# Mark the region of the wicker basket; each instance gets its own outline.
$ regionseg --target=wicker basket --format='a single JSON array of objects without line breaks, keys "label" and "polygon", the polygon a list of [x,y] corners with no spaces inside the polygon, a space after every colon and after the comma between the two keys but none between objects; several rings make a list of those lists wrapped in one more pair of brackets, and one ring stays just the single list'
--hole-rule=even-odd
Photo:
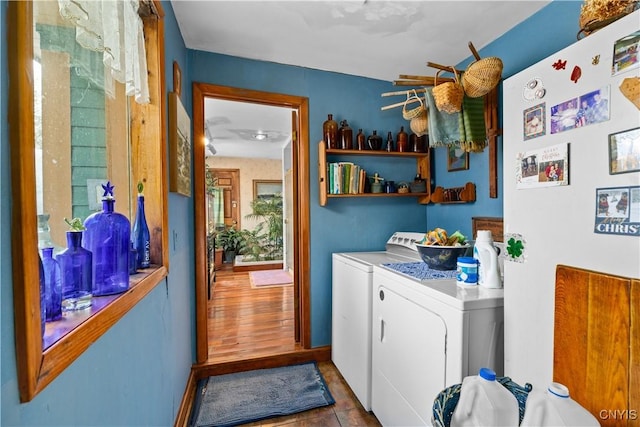
[{"label": "wicker basket", "polygon": [[[424,103],[420,97],[417,94],[415,90],[412,90],[413,94],[411,96],[407,91],[407,98],[403,106],[402,114],[405,120],[411,120],[421,115],[425,110]],[[407,105],[415,102],[419,102],[419,106],[416,107],[410,110],[407,110]]]},{"label": "wicker basket", "polygon": [[496,57],[483,58],[471,63],[467,68],[462,77],[462,80],[465,94],[472,98],[482,97],[496,87],[500,80],[503,68],[503,63],[501,59]]},{"label": "wicker basket", "polygon": [[439,74],[442,70],[438,71],[434,79],[434,86],[432,91],[435,103],[439,111],[445,112],[450,114],[460,112],[464,95],[464,91],[459,79],[457,72],[453,66],[452,68],[455,78],[455,82],[447,82],[437,85],[437,79]]},{"label": "wicker basket", "polygon": [[579,18],[579,24],[580,30],[577,37],[579,39],[592,33],[604,27],[622,17],[640,8],[640,0],[584,0]]},{"label": "wicker basket", "polygon": [[427,110],[424,108],[420,115],[411,119],[410,123],[410,127],[413,132],[419,137],[424,135],[428,133],[428,117]]}]

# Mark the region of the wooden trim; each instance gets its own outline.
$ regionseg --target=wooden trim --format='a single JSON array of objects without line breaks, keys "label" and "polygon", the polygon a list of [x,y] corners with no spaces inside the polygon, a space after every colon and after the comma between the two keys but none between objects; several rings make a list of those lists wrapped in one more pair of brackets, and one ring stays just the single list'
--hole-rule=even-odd
[{"label": "wooden trim", "polygon": [[197,384],[196,373],[193,368],[192,368],[188,378],[184,393],[180,404],[174,424],[174,427],[178,427],[187,426],[189,422],[195,399],[195,395],[197,390]]},{"label": "wooden trim", "polygon": [[226,373],[240,372],[258,369],[264,369],[303,363],[313,361],[319,362],[331,360],[331,346],[324,346],[315,348],[298,351],[271,356],[267,356],[245,360],[211,364],[195,364],[192,369],[195,371],[196,380],[210,376],[228,374]]},{"label": "wooden trim", "polygon": [[294,273],[294,284],[300,288],[300,312],[295,321],[300,323],[302,332],[300,344],[305,348],[310,348],[310,316],[309,255],[310,251],[309,222],[309,187],[308,98],[298,96],[265,92],[194,82],[193,86],[194,162],[193,168],[194,186],[195,246],[196,324],[196,363],[205,363],[208,357],[207,310],[208,293],[207,288],[206,224],[204,183],[205,171],[204,146],[204,106],[205,96],[225,100],[250,102],[258,104],[287,107],[298,110],[299,130],[298,143],[293,146],[294,163],[294,232],[297,239],[295,249],[294,262],[296,266]]}]

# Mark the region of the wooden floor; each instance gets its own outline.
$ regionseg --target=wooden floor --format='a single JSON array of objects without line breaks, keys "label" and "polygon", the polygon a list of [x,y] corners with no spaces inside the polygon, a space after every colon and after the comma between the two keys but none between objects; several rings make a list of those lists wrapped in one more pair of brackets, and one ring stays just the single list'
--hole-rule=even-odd
[{"label": "wooden floor", "polygon": [[[248,272],[232,272],[230,266],[225,264],[222,269],[216,272],[216,281],[212,296],[208,306],[208,321],[209,363],[217,363],[241,360],[262,356],[268,356],[297,349],[294,338],[293,299],[293,286],[276,286],[260,288],[252,288]],[[318,426],[327,427],[380,426],[375,416],[364,409],[331,361],[318,363],[319,368],[336,403],[330,406],[307,411],[289,416],[280,417],[249,424],[244,426]]]}]

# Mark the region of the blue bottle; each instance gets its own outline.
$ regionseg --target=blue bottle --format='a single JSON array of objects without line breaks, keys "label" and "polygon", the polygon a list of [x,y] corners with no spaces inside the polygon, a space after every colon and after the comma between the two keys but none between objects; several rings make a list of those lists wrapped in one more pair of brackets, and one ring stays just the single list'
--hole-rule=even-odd
[{"label": "blue bottle", "polygon": [[138,187],[137,210],[132,232],[131,240],[137,252],[137,268],[148,268],[150,265],[150,234],[145,215],[144,205],[143,184],[138,182]]},{"label": "blue bottle", "polygon": [[82,231],[68,231],[66,235],[67,239],[67,248],[57,255],[56,259],[59,263],[62,280],[62,311],[72,311],[81,310],[90,307],[92,303],[92,253],[81,246],[83,235]]},{"label": "blue bottle", "polygon": [[130,222],[124,215],[114,211],[113,186],[108,182],[102,186],[105,191],[102,199],[103,211],[92,214],[84,220],[84,229],[83,247],[91,252],[93,257],[92,272],[92,293],[95,297],[120,293],[129,289]]},{"label": "blue bottle", "polygon": [[45,280],[45,295],[46,317],[46,322],[60,320],[62,317],[62,280],[60,267],[58,262],[52,258],[54,247],[47,247],[42,250],[43,254],[43,264]]}]

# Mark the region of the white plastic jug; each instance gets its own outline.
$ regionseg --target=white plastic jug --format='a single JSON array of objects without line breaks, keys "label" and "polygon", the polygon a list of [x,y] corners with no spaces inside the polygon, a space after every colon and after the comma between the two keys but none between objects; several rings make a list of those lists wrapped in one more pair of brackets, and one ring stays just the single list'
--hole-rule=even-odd
[{"label": "white plastic jug", "polygon": [[559,383],[552,383],[546,391],[533,389],[528,395],[526,403],[524,416],[521,426],[537,426],[541,427],[550,426],[580,426],[587,427],[600,425],[597,419],[583,407],[575,401],[569,397],[569,391],[567,387]]},{"label": "white plastic jug", "polygon": [[487,230],[478,230],[473,251],[473,257],[479,261],[478,272],[478,284],[486,288],[502,288],[502,282],[498,260],[497,248],[494,246],[491,231]]},{"label": "white plastic jug", "polygon": [[497,381],[495,372],[487,368],[480,368],[478,376],[469,376],[464,378],[461,386],[459,400],[452,415],[450,426],[454,427],[473,426],[477,427],[518,426],[519,422],[519,407],[517,399],[509,390]]}]

